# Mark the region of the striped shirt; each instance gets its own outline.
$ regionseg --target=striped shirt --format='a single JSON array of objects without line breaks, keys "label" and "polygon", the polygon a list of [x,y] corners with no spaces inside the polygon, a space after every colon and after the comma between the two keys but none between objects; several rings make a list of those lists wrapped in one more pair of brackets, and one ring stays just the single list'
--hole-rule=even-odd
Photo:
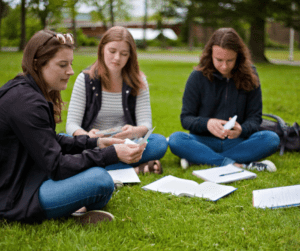
[{"label": "striped shirt", "polygon": [[[125,119],[122,104],[122,92],[116,93],[112,92],[102,91],[102,97],[101,108],[94,123],[93,122],[92,129],[106,130],[113,127],[125,125]],[[77,78],[74,85],[68,110],[67,120],[66,127],[67,134],[72,135],[76,130],[81,129],[81,126],[84,115],[86,104],[86,91],[84,73],[80,73]],[[137,126],[145,125],[148,129],[148,130],[152,128],[152,117],[150,103],[150,96],[149,91],[148,84],[145,77],[143,79],[146,85],[146,89],[142,89],[137,96],[136,101],[136,120]]]}]

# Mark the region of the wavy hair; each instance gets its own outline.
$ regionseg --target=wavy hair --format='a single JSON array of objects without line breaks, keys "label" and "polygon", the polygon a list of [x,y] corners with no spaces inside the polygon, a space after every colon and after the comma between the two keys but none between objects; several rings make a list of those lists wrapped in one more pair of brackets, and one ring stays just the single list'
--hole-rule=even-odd
[{"label": "wavy hair", "polygon": [[104,33],[102,37],[98,46],[98,56],[97,61],[93,64],[89,70],[83,71],[89,75],[93,79],[101,77],[101,82],[106,89],[109,89],[110,85],[109,72],[104,60],[104,48],[107,43],[115,41],[124,41],[128,43],[130,51],[130,55],[126,64],[122,70],[122,76],[127,85],[129,85],[133,90],[132,94],[137,95],[139,91],[144,85],[141,77],[137,58],[136,45],[134,40],[132,36],[129,31],[125,28],[120,26],[114,26]]},{"label": "wavy hair", "polygon": [[237,57],[235,65],[231,72],[234,81],[237,89],[242,89],[248,91],[255,89],[259,86],[259,81],[257,76],[252,68],[252,64],[251,56],[249,50],[241,38],[236,31],[232,28],[220,28],[214,32],[205,47],[203,51],[198,65],[194,70],[202,71],[204,76],[206,76],[211,82],[213,79],[213,73],[217,71],[213,64],[212,53],[212,47],[215,45],[219,46],[224,49],[234,50],[237,54]]},{"label": "wavy hair", "polygon": [[23,75],[30,74],[34,79],[37,84],[41,90],[47,101],[51,101],[53,103],[54,111],[54,118],[56,123],[61,122],[61,113],[63,106],[63,102],[61,96],[60,91],[53,91],[48,92],[47,84],[43,78],[41,71],[42,67],[46,65],[51,59],[55,57],[56,53],[61,49],[66,48],[74,49],[74,46],[68,41],[62,44],[56,36],[56,33],[49,30],[41,30],[34,34],[25,47],[23,55],[22,64]]}]

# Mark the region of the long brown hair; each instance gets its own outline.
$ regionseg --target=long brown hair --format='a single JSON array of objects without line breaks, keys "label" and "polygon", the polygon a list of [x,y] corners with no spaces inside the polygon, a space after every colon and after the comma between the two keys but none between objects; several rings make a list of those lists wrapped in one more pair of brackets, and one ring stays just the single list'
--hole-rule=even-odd
[{"label": "long brown hair", "polygon": [[217,71],[213,64],[212,53],[212,47],[215,45],[219,46],[224,49],[234,50],[237,54],[237,57],[235,65],[231,72],[234,81],[237,89],[243,89],[249,91],[259,86],[259,81],[257,76],[254,72],[252,68],[252,64],[251,57],[249,50],[241,38],[233,28],[220,28],[214,32],[205,47],[202,53],[199,64],[195,69],[203,72],[203,75],[207,77],[211,82],[213,79],[213,73]]},{"label": "long brown hair", "polygon": [[125,28],[120,26],[114,26],[104,33],[102,37],[98,46],[98,57],[96,62],[92,66],[89,70],[85,71],[85,73],[89,73],[90,77],[94,79],[100,77],[102,85],[107,89],[110,87],[109,74],[107,67],[104,60],[104,48],[107,43],[115,41],[124,41],[128,43],[130,51],[130,55],[126,64],[122,70],[122,76],[126,83],[128,85],[133,88],[132,95],[137,95],[140,88],[144,87],[144,85],[140,75],[139,67],[137,58],[136,45],[134,40],[132,36],[129,31]]},{"label": "long brown hair", "polygon": [[53,103],[54,111],[55,122],[57,123],[61,122],[61,114],[63,103],[61,96],[60,91],[55,91],[53,90],[49,92],[47,90],[47,84],[42,77],[41,68],[47,64],[55,55],[59,50],[63,48],[67,48],[74,49],[74,47],[68,40],[63,43],[56,37],[56,33],[49,30],[41,30],[34,34],[27,44],[24,50],[22,62],[23,75],[30,74],[34,79],[37,85],[38,85],[46,99],[47,100]]}]

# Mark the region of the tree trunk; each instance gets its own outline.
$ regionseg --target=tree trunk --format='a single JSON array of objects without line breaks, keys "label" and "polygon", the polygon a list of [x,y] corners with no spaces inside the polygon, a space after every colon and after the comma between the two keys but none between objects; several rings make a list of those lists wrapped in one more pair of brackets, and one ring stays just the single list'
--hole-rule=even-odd
[{"label": "tree trunk", "polygon": [[250,36],[249,46],[252,56],[253,61],[258,62],[269,62],[267,58],[266,58],[264,54],[265,48],[265,19],[257,17],[251,21]]},{"label": "tree trunk", "polygon": [[26,0],[22,0],[21,3],[21,35],[20,40],[19,51],[20,51],[24,50],[26,42],[26,7],[25,9]]},{"label": "tree trunk", "polygon": [[3,11],[2,6],[2,0],[0,0],[0,52],[1,50],[2,45],[1,40],[1,31],[2,17],[3,13],[2,15]]},{"label": "tree trunk", "polygon": [[147,23],[148,7],[148,0],[145,0],[145,7],[144,5],[145,9],[144,17],[143,30],[143,49],[146,49],[147,47],[146,35]]},{"label": "tree trunk", "polygon": [[110,11],[111,23],[111,27],[115,26],[114,25],[114,20],[113,5],[113,0],[110,0]]},{"label": "tree trunk", "polygon": [[74,40],[75,48],[77,45],[77,37],[76,22],[76,12],[75,5],[77,2],[76,0],[76,3],[72,5],[71,11],[72,15],[72,32]]}]

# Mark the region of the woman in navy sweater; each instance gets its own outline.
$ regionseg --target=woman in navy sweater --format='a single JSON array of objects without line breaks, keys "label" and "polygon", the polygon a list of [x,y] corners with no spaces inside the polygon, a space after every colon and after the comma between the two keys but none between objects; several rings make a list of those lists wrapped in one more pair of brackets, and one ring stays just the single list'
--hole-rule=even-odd
[{"label": "woman in navy sweater", "polygon": [[[249,50],[233,28],[222,28],[215,31],[205,47],[199,64],[191,74],[186,84],[181,115],[181,123],[184,129],[189,130],[189,134],[182,132],[176,132],[169,137],[169,145],[173,153],[181,158],[181,166],[186,169],[189,163],[204,164],[215,166],[222,166],[230,164],[250,169],[276,171],[275,164],[268,160],[255,162],[274,153],[279,145],[279,136],[271,131],[257,131],[262,120],[262,104],[261,87],[257,73],[251,62]],[[237,119],[232,129],[225,129],[224,125],[236,115]]]}]

